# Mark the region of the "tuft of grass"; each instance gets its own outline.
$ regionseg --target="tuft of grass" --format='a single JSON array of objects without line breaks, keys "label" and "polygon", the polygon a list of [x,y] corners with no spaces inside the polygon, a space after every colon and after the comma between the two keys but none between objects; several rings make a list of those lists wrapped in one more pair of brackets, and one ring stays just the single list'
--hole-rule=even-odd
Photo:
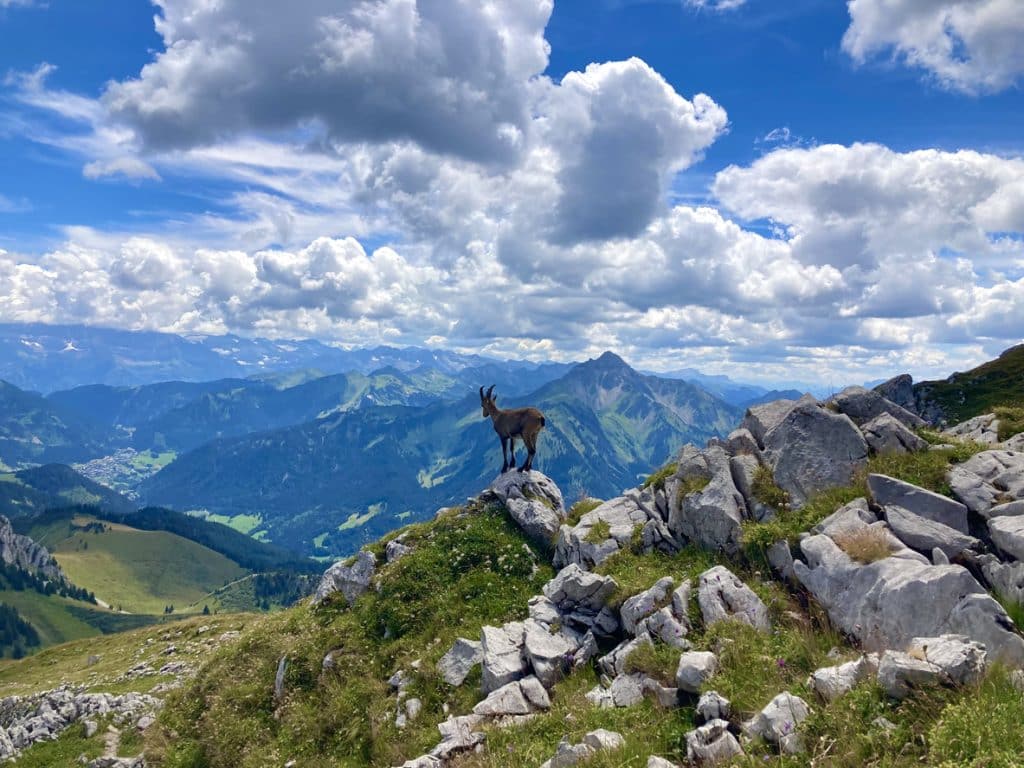
[{"label": "tuft of grass", "polygon": [[655,490],[664,489],[665,481],[677,472],[678,464],[675,462],[670,462],[646,478],[640,487],[643,489],[653,486]]},{"label": "tuft of grass", "polygon": [[761,563],[766,562],[766,549],[780,539],[785,539],[791,544],[795,544],[800,534],[808,530],[841,507],[857,498],[869,495],[864,477],[858,477],[854,483],[848,486],[832,488],[813,495],[802,508],[785,510],[772,520],[764,523],[745,522],[743,528],[743,546],[745,554],[752,562]]},{"label": "tuft of grass", "polygon": [[687,578],[694,579],[702,572],[718,564],[730,565],[724,554],[707,551],[695,546],[690,546],[672,555],[657,552],[645,555],[628,550],[621,550],[610,557],[594,570],[598,573],[614,578],[619,587],[608,602],[617,607],[627,598],[648,588],[663,576],[671,576],[677,585]]},{"label": "tuft of grass", "polygon": [[774,509],[778,514],[789,508],[790,504],[789,494],[779,487],[775,482],[771,469],[764,465],[760,465],[756,471],[752,485],[752,491],[755,498],[762,503]]},{"label": "tuft of grass", "polygon": [[644,673],[667,687],[675,687],[675,675],[680,661],[681,650],[662,643],[645,644],[640,645],[630,653],[625,662],[625,669],[627,673]]},{"label": "tuft of grass", "polygon": [[597,545],[609,538],[611,534],[610,525],[606,520],[598,520],[590,529],[584,539],[586,542]]},{"label": "tuft of grass", "polygon": [[1024,405],[1008,405],[995,408],[994,412],[998,418],[999,422],[998,435],[1000,441],[1004,441],[1019,433],[1024,432]]},{"label": "tuft of grass", "polygon": [[949,449],[911,453],[887,453],[874,456],[869,460],[867,472],[887,475],[944,495],[950,495],[951,491],[946,475],[951,465],[965,461],[987,447],[980,444],[966,442]]},{"label": "tuft of grass", "polygon": [[888,557],[892,550],[885,530],[879,527],[864,527],[836,537],[835,542],[852,559],[863,564],[868,564]]},{"label": "tuft of grass", "polygon": [[600,499],[588,498],[582,498],[575,502],[570,508],[565,523],[570,526],[575,526],[584,515],[600,506],[604,502]]}]

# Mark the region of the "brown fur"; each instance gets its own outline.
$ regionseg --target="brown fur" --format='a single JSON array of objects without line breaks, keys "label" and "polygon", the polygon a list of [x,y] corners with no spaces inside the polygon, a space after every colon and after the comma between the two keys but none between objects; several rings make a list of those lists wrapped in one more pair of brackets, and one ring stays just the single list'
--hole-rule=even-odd
[{"label": "brown fur", "polygon": [[497,407],[493,384],[486,393],[480,388],[481,405],[484,418],[491,418],[494,429],[501,441],[503,456],[502,473],[515,467],[515,440],[520,437],[527,449],[527,456],[518,471],[530,471],[536,450],[537,439],[546,422],[541,411],[533,407],[503,410]]}]

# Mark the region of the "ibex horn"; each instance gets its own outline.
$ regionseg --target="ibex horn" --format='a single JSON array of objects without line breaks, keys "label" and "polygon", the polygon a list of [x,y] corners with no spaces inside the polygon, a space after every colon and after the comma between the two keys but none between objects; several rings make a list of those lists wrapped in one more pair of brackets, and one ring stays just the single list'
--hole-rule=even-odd
[{"label": "ibex horn", "polygon": [[491,385],[487,392],[487,398],[490,399],[492,395],[495,385]]},{"label": "ibex horn", "polygon": [[484,398],[484,389],[482,385],[479,390],[479,394],[482,401]]}]

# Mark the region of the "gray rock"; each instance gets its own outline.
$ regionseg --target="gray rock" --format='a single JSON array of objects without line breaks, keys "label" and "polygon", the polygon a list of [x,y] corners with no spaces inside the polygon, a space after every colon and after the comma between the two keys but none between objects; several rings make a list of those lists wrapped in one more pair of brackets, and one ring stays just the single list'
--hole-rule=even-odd
[{"label": "gray rock", "polygon": [[878,454],[922,452],[929,450],[929,443],[910,430],[894,417],[886,413],[878,416],[865,424],[861,428],[865,439],[871,449]]},{"label": "gray rock", "polygon": [[936,566],[916,560],[890,557],[865,565],[853,562],[828,536],[814,535],[801,540],[800,546],[806,562],[796,560],[794,567],[799,580],[821,606],[825,608],[833,624],[843,632],[856,638],[867,651],[876,651],[904,647],[915,637],[932,637],[949,633],[964,634],[984,644],[992,657],[1012,666],[1024,666],[1024,640],[1014,632],[1012,623],[1000,605],[989,595],[966,569],[956,565]]},{"label": "gray rock", "polygon": [[835,666],[820,668],[811,674],[807,682],[807,686],[826,702],[830,702],[852,689],[860,682],[873,677],[877,675],[878,659],[874,654],[860,657],[856,660]]},{"label": "gray rock", "polygon": [[749,517],[759,522],[763,522],[774,518],[776,510],[760,501],[755,494],[754,489],[757,473],[762,465],[756,456],[746,454],[740,454],[730,458],[729,462],[733,481],[735,486],[742,496]]},{"label": "gray rock", "polygon": [[766,435],[779,425],[799,403],[816,403],[815,399],[808,394],[799,400],[778,400],[749,407],[740,428],[746,429],[753,437],[759,447],[763,448]]},{"label": "gray rock", "polygon": [[959,502],[928,490],[885,475],[869,474],[868,485],[875,502],[882,507],[898,506],[924,518],[943,524],[963,534],[969,533],[967,521],[967,508]]},{"label": "gray rock", "polygon": [[[651,515],[638,504],[635,498],[622,496],[607,501],[584,515],[575,527],[563,526],[559,529],[553,562],[557,569],[574,563],[588,569],[600,564],[609,557],[621,550],[629,547],[636,529],[652,521]],[[595,541],[594,531],[598,526],[607,527],[610,534],[606,537]]]},{"label": "gray rock", "polygon": [[734,483],[728,455],[722,447],[712,446],[703,453],[710,473],[710,480],[702,490],[687,495],[672,505],[668,525],[669,530],[679,541],[691,541],[703,547],[733,553],[738,551],[742,537],[741,525],[745,512],[745,503]]},{"label": "gray rock", "polygon": [[717,672],[718,666],[718,659],[713,653],[705,651],[689,651],[681,654],[677,668],[675,680],[678,688],[689,693],[697,694],[705,682]]},{"label": "gray rock", "polygon": [[678,688],[664,686],[659,681],[649,677],[644,677],[641,684],[643,695],[653,699],[662,709],[673,709],[679,707],[680,703],[680,693]]},{"label": "gray rock", "polygon": [[942,433],[957,440],[981,443],[987,445],[995,445],[999,443],[998,434],[999,422],[994,412],[977,416],[960,423],[948,429]]},{"label": "gray rock", "polygon": [[796,754],[803,751],[803,745],[798,730],[799,725],[810,713],[810,709],[804,700],[787,692],[783,692],[775,697],[762,711],[743,725],[743,732],[751,737],[759,737],[770,743],[777,744],[786,754]]},{"label": "gray rock", "polygon": [[24,571],[39,575],[48,580],[60,583],[69,583],[65,575],[47,549],[36,542],[29,537],[15,533],[8,518],[0,515],[0,561]]},{"label": "gray rock", "polygon": [[731,456],[751,456],[760,461],[761,455],[761,451],[757,441],[753,434],[746,428],[740,427],[730,433],[726,439],[726,447]]},{"label": "gray rock", "polygon": [[599,752],[618,750],[625,746],[625,740],[620,734],[603,729],[588,732],[584,737],[582,743],[575,745],[570,744],[565,737],[559,744],[556,753],[551,759],[542,764],[541,768],[568,768],[588,759]]},{"label": "gray rock", "polygon": [[652,755],[648,757],[648,760],[646,764],[646,768],[679,768],[675,764],[661,757]]},{"label": "gray rock", "polygon": [[622,708],[638,705],[643,699],[645,676],[639,673],[632,674],[619,674],[606,689],[600,685],[584,695],[592,704],[601,708]]},{"label": "gray rock", "polygon": [[876,391],[857,386],[850,386],[831,398],[828,404],[849,417],[859,426],[867,424],[883,416],[893,419],[906,428],[916,428],[926,426],[923,419],[896,403],[886,399],[883,395]]},{"label": "gray rock", "polygon": [[376,559],[372,552],[360,551],[351,561],[340,561],[332,565],[323,575],[311,602],[313,606],[319,605],[331,595],[339,591],[344,598],[346,605],[351,606],[369,587],[375,571]]},{"label": "gray rock", "polygon": [[544,596],[553,603],[565,622],[584,631],[591,628],[598,636],[610,636],[617,630],[619,625],[617,612],[606,606],[607,601],[617,588],[617,583],[610,577],[601,576],[585,571],[576,564],[570,564],[564,568],[550,581],[543,588]]},{"label": "gray rock", "polygon": [[908,374],[900,374],[873,388],[876,392],[886,399],[912,413],[917,414],[918,410],[913,387],[913,378]]},{"label": "gray rock", "polygon": [[526,620],[525,625],[524,645],[525,655],[537,678],[548,689],[563,678],[571,668],[574,655],[581,643],[560,632],[553,632],[547,627],[533,620]]},{"label": "gray rock", "polygon": [[1019,605],[1024,605],[1024,562],[1016,561],[1006,564],[993,555],[982,555],[978,560],[982,574],[997,595],[1006,600]]},{"label": "gray rock", "polygon": [[599,670],[610,678],[613,678],[624,673],[629,655],[635,650],[643,645],[651,645],[652,641],[649,635],[642,634],[637,637],[625,640],[597,661]]},{"label": "gray rock", "polygon": [[795,583],[796,579],[793,567],[794,562],[789,543],[786,539],[778,540],[768,548],[766,553],[768,561],[774,572],[782,579],[788,582]]},{"label": "gray rock", "polygon": [[444,681],[448,684],[456,687],[462,685],[465,680],[475,666],[481,663],[483,656],[482,643],[462,638],[458,638],[448,652],[437,662],[437,669]]},{"label": "gray rock", "polygon": [[1024,498],[1024,453],[1002,450],[989,450],[977,454],[961,464],[955,465],[947,475],[954,496],[961,501],[973,512],[983,514],[992,507]]},{"label": "gray rock", "polygon": [[[83,721],[86,738],[91,738],[98,732],[98,723],[94,720],[87,719]],[[6,732],[2,735],[6,736]]]},{"label": "gray rock", "polygon": [[603,729],[596,729],[585,734],[583,742],[596,751],[608,751],[620,749],[625,746],[625,739],[621,734]]},{"label": "gray rock", "polygon": [[486,694],[504,686],[508,683],[524,677],[528,674],[529,666],[525,656],[525,625],[521,622],[508,622],[500,628],[484,626],[481,631],[482,677],[482,690]]},{"label": "gray rock", "polygon": [[792,504],[801,507],[811,495],[831,487],[848,485],[866,464],[868,453],[868,446],[857,427],[846,415],[834,413],[817,405],[813,400],[803,399],[786,414],[785,418],[764,436],[764,458],[771,468],[777,485],[788,493]]},{"label": "gray rock", "polygon": [[484,716],[474,714],[460,717],[451,717],[437,726],[443,740],[432,749],[428,756],[440,761],[441,766],[454,755],[473,749],[485,740],[485,734],[476,730],[485,720]]},{"label": "gray rock", "polygon": [[761,631],[770,631],[771,625],[767,608],[758,596],[743,582],[724,566],[716,566],[700,574],[698,590],[698,600],[705,625],[709,626],[719,621],[731,619],[744,622]]},{"label": "gray rock", "polygon": [[399,537],[388,542],[385,548],[385,559],[388,564],[392,563],[413,551],[412,547],[405,544],[400,540],[404,537]]},{"label": "gray rock", "polygon": [[443,762],[438,758],[431,755],[423,755],[407,761],[402,764],[400,768],[442,768]]},{"label": "gray rock", "polygon": [[869,509],[867,500],[863,498],[858,498],[842,506],[811,529],[811,534],[824,534],[834,539],[854,532],[866,526],[878,522],[878,518]]},{"label": "gray rock", "polygon": [[1003,449],[1018,452],[1024,452],[1024,431],[1011,437],[1007,440],[1003,442]]},{"label": "gray rock", "polygon": [[1024,516],[1003,516],[993,518],[988,521],[989,532],[993,542],[1002,552],[1019,561],[1024,561]]},{"label": "gray rock", "polygon": [[709,722],[717,719],[728,720],[731,713],[731,702],[727,699],[719,694],[715,691],[707,691],[701,695],[696,707],[696,714],[705,722]]},{"label": "gray rock", "polygon": [[931,554],[932,562],[933,565],[949,565],[950,561],[949,557],[941,547],[933,547]]},{"label": "gray rock", "polygon": [[908,697],[915,690],[939,686],[944,682],[944,676],[940,667],[925,660],[914,657],[904,652],[890,650],[882,654],[877,678],[880,685],[889,696],[901,700]]},{"label": "gray rock", "polygon": [[690,630],[690,626],[685,613],[679,618],[670,607],[664,607],[641,621],[637,628],[637,635],[644,634],[665,644],[683,650],[689,649],[690,645],[686,638]]},{"label": "gray rock", "polygon": [[487,717],[498,717],[510,715],[524,715],[550,708],[550,701],[544,688],[535,677],[530,677],[508,683],[490,692],[487,697],[473,708],[473,713]]},{"label": "gray rock", "polygon": [[941,523],[922,517],[896,505],[889,505],[884,508],[886,520],[897,537],[906,545],[920,552],[928,552],[936,548],[943,552],[949,559],[955,557],[965,550],[981,548],[981,542],[974,538]]},{"label": "gray rock", "polygon": [[938,637],[914,638],[908,648],[908,653],[917,658],[921,658],[940,668],[950,684],[958,686],[973,685],[981,681],[985,672],[987,661],[987,656],[984,646],[963,635],[946,634]]},{"label": "gray rock", "polygon": [[405,703],[405,712],[406,716],[410,722],[415,721],[419,716],[422,710],[422,701],[418,698],[413,697],[406,700]]},{"label": "gray rock", "polygon": [[687,760],[692,765],[707,767],[721,765],[732,761],[732,759],[743,754],[740,744],[728,729],[728,723],[724,720],[712,720],[704,725],[686,733],[685,738],[687,746]]},{"label": "gray rock", "polygon": [[672,589],[673,581],[671,577],[662,577],[652,587],[625,600],[620,609],[621,622],[624,631],[631,635],[636,635],[638,622],[649,616],[667,603]]},{"label": "gray rock", "polygon": [[274,704],[280,704],[283,700],[285,692],[284,687],[284,681],[287,665],[287,656],[282,656],[279,661],[275,677],[273,694]]},{"label": "gray rock", "polygon": [[503,473],[488,488],[503,502],[513,519],[531,540],[543,547],[550,547],[554,538],[566,516],[566,512],[561,492],[555,483],[543,473],[534,470],[529,472],[514,471]]},{"label": "gray rock", "polygon": [[987,520],[995,517],[1008,516],[1020,516],[1024,515],[1024,500],[1017,500],[996,505],[986,510],[979,511],[979,514]]}]

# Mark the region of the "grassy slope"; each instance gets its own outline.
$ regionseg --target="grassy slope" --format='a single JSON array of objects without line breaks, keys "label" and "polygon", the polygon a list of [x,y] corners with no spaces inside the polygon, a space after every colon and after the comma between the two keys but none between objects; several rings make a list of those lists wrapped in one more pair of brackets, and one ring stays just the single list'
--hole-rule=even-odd
[{"label": "grassy slope", "polygon": [[966,372],[954,374],[945,380],[920,382],[914,385],[917,394],[938,404],[949,420],[953,424],[977,415],[990,412],[998,406],[1013,406],[1024,409],[1024,345],[1019,345],[1004,352],[1000,357]]},{"label": "grassy slope", "polygon": [[81,526],[99,521],[87,516],[79,516],[73,519],[73,527],[59,521],[39,530],[33,530],[30,535],[50,550],[73,583],[94,592],[99,599],[133,613],[162,614],[165,606],[173,605],[179,610],[227,583],[247,575],[247,571],[219,553],[176,535],[162,531],[144,531],[105,521],[103,533],[78,530]]},{"label": "grassy slope", "polygon": [[[264,619],[206,667],[193,687],[174,696],[148,743],[151,764],[168,768],[278,765],[293,757],[305,766],[394,766],[434,745],[444,703],[455,713],[466,713],[478,698],[479,672],[455,691],[438,680],[433,666],[457,635],[477,637],[481,625],[526,616],[526,600],[551,573],[546,566],[531,577],[520,561],[501,560],[522,553],[522,538],[497,509],[485,509],[410,528],[417,550],[383,571],[381,592],[368,592],[350,612],[335,604],[314,612],[304,605]],[[764,745],[752,745],[740,765],[896,766],[929,765],[1011,766],[1024,748],[1024,701],[998,669],[977,690],[939,691],[901,703],[891,702],[874,683],[866,683],[828,707],[814,700],[803,685],[810,670],[833,663],[828,651],[837,647],[841,661],[856,654],[830,627],[822,612],[769,579],[754,546],[747,556],[728,562],[768,603],[776,630],[762,635],[736,623],[704,628],[695,614],[694,647],[718,651],[722,670],[707,686],[731,698],[740,717],[749,716],[782,689],[807,697],[814,711],[805,729],[810,755],[785,759]],[[620,731],[628,739],[625,751],[590,760],[588,766],[642,766],[652,752],[681,762],[685,754],[684,733],[694,726],[692,705],[666,712],[647,702],[631,709],[595,710],[583,696],[597,682],[594,671],[585,667],[557,686],[552,693],[553,709],[519,728],[490,729],[485,751],[457,759],[458,768],[493,768],[538,764],[552,755],[563,734],[576,741],[596,726]],[[619,554],[602,568],[620,582],[616,603],[665,575],[692,577],[722,558],[689,548],[676,556]],[[953,452],[873,460],[872,468],[943,490],[942,474],[950,462],[966,458],[976,447],[966,446]],[[396,700],[385,682],[392,672],[420,658],[410,693],[424,700],[424,714],[401,734],[391,724]],[[662,647],[633,658],[632,667],[670,678],[679,653]],[[286,700],[275,708],[270,691],[278,661],[283,654],[289,657]],[[788,514],[777,527],[759,526],[748,531],[748,539],[769,538],[811,521]],[[862,487],[834,491],[810,505],[816,518]],[[320,661],[333,648],[338,662],[334,671],[321,672]],[[883,715],[897,726],[889,733],[871,724]],[[981,728],[980,716],[993,727]]]}]

